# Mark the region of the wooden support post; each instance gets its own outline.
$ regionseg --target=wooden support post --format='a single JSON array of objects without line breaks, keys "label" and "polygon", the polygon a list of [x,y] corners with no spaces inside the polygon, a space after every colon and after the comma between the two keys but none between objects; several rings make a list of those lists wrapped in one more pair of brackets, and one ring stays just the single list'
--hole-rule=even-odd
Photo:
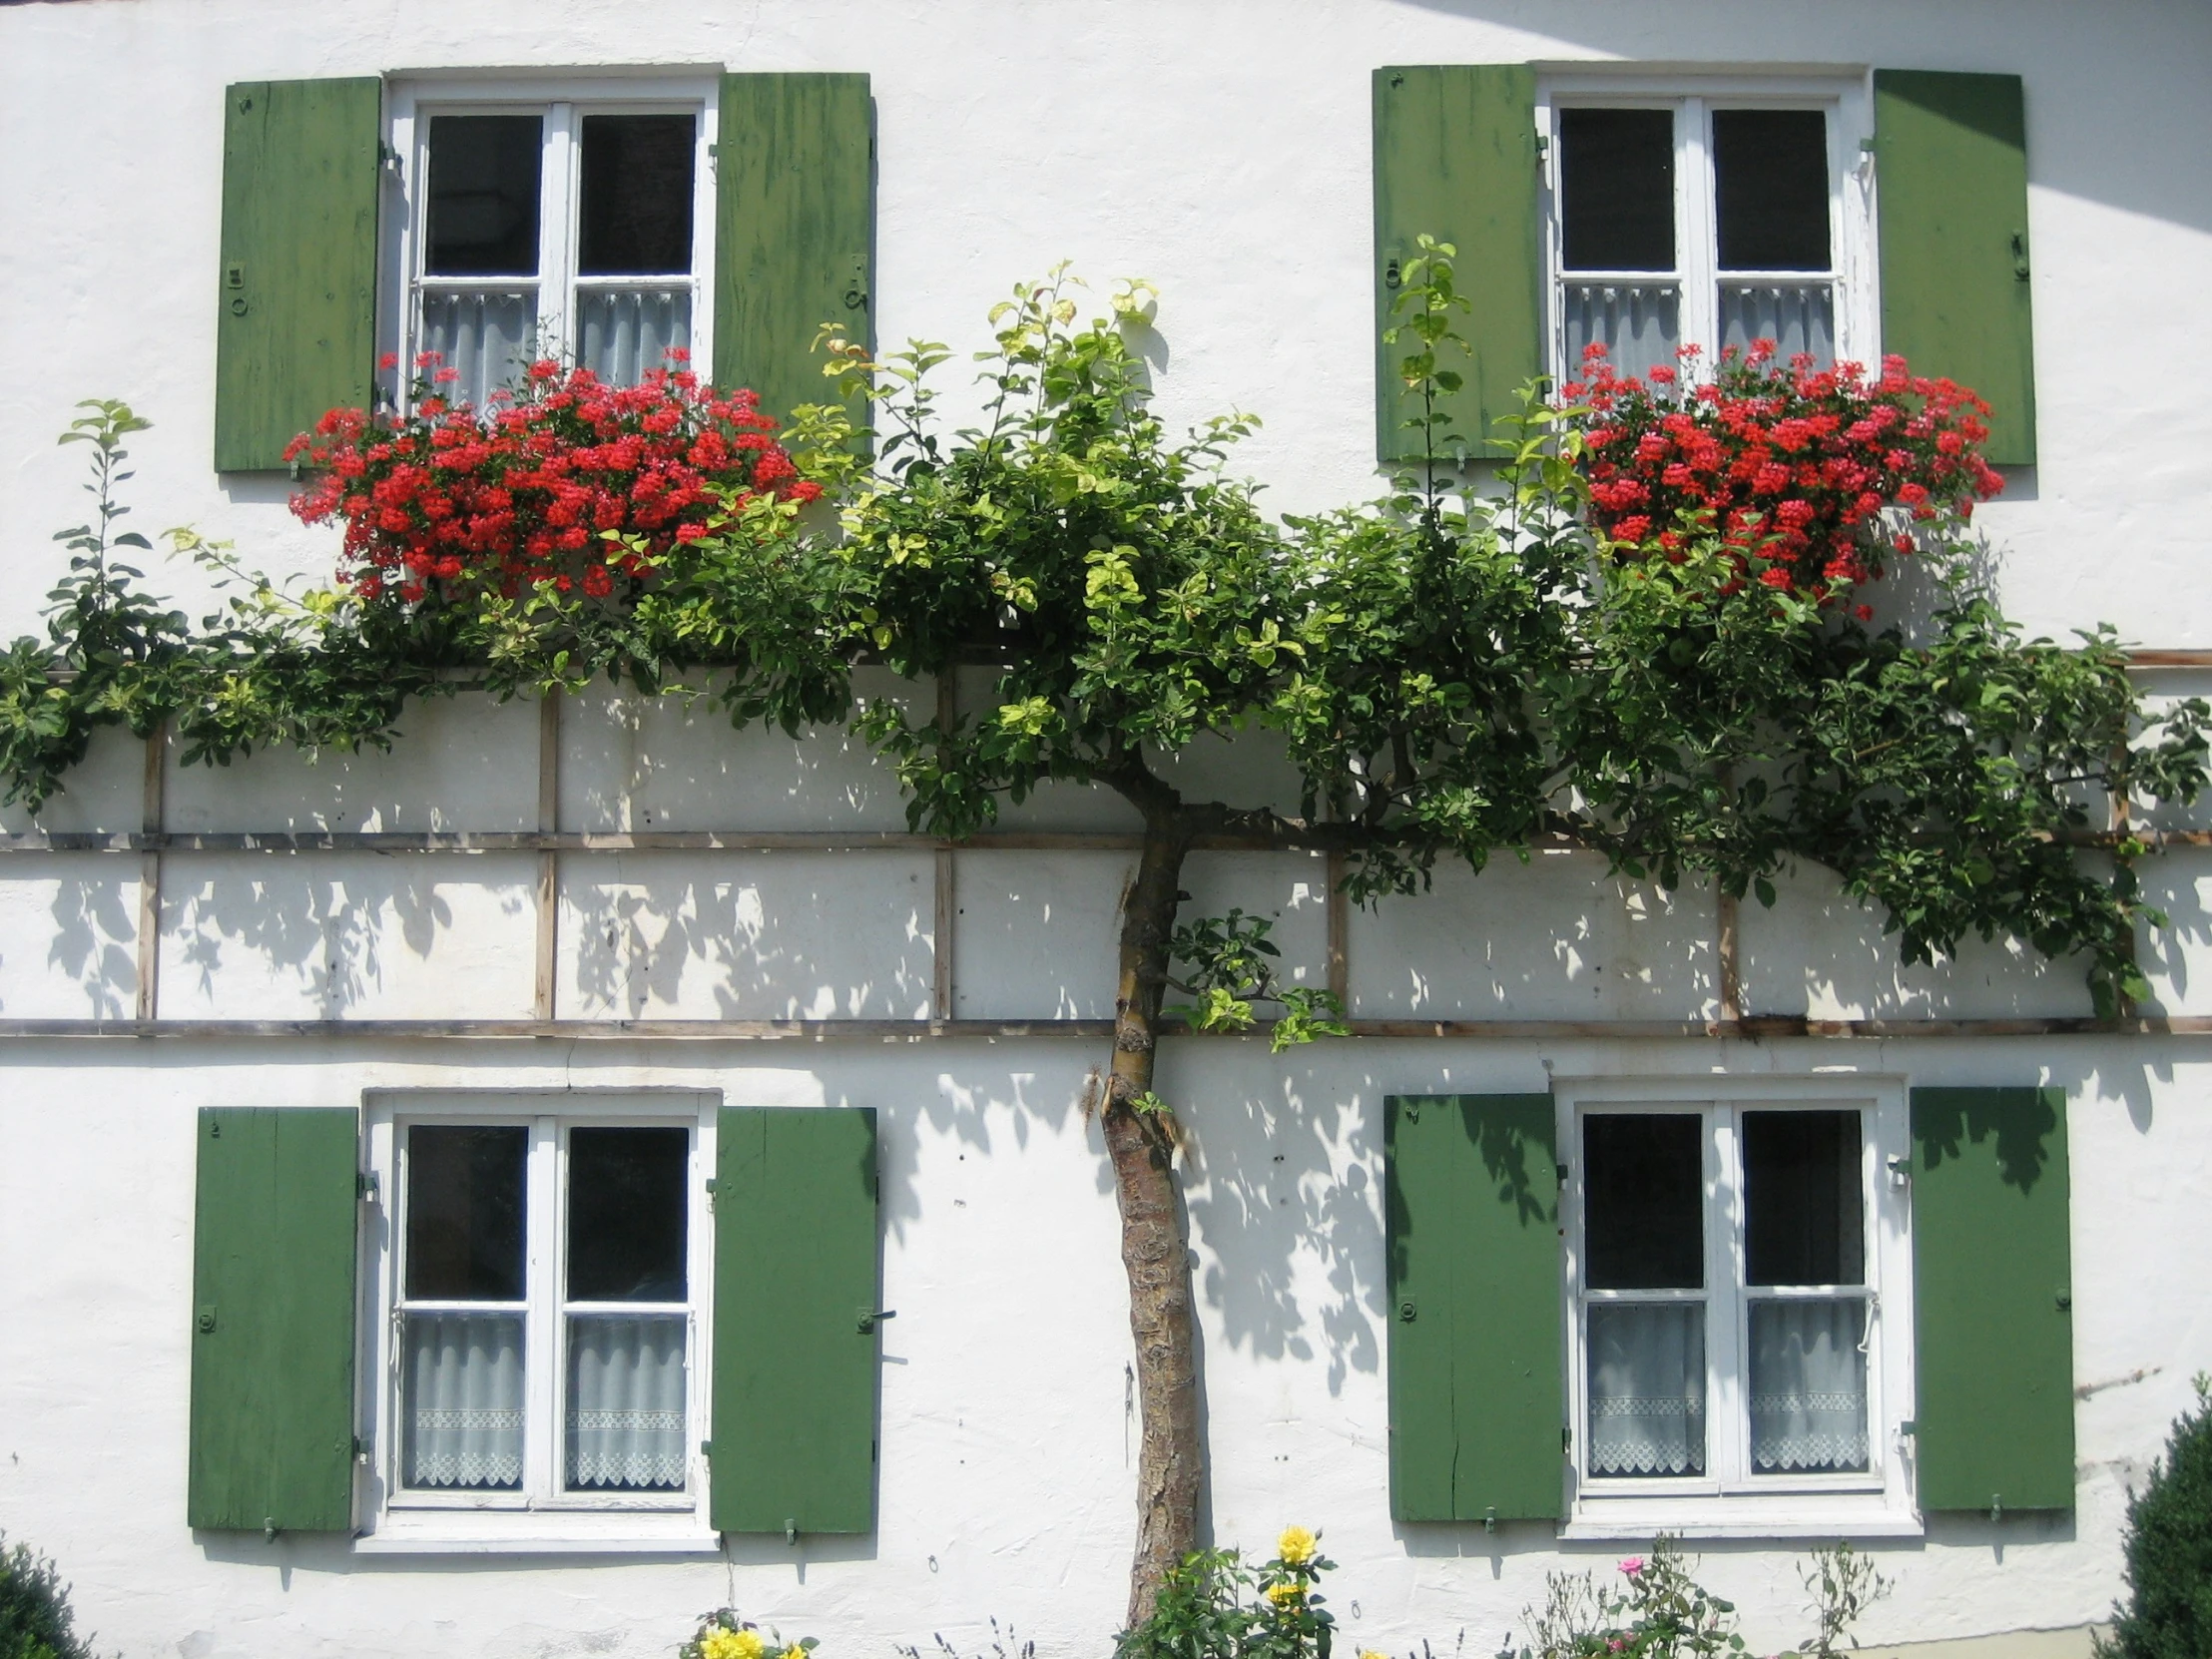
[{"label": "wooden support post", "polygon": [[[555,1018],[557,963],[559,878],[559,851],[549,846],[539,851],[535,905],[535,961],[533,1017],[544,1022]],[[555,689],[545,694],[540,703],[537,810],[537,828],[542,834],[558,832],[562,693]]]},{"label": "wooden support post", "polygon": [[[947,1022],[955,1016],[954,945],[956,902],[955,853],[949,844],[938,844],[934,854],[933,897],[933,968],[931,1014],[933,1022]],[[936,721],[941,731],[949,733],[957,720],[957,669],[949,668],[938,677],[936,689]]]},{"label": "wooden support post", "polygon": [[[2109,804],[2109,831],[2116,842],[2123,843],[2131,836],[2131,801],[2123,782],[2112,789]],[[2134,1018],[2138,1011],[2135,999],[2122,993],[2118,998],[2117,1013],[2122,1018]],[[2126,763],[2127,751],[2124,741],[2113,748],[2109,761],[2112,772],[2119,773]],[[2127,958],[2131,965],[2137,963],[2138,937],[2131,922],[2125,945]],[[2115,863],[2125,868],[2131,861],[2115,853]]]},{"label": "wooden support post", "polygon": [[[139,900],[136,975],[136,1020],[149,1023],[158,1018],[162,898],[162,854],[158,842],[140,855]],[[145,741],[142,783],[142,830],[146,835],[160,837],[165,822],[167,725],[158,725]]]},{"label": "wooden support post", "polygon": [[1340,850],[1332,850],[1326,854],[1326,881],[1325,914],[1327,933],[1327,988],[1350,1013],[1351,1007],[1349,945],[1349,926],[1351,902],[1342,890],[1347,874],[1347,856]]}]

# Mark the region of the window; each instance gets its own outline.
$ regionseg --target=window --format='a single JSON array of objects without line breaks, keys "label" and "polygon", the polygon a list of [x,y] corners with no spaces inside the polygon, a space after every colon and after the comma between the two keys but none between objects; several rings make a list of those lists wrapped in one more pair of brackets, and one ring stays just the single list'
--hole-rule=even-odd
[{"label": "window", "polygon": [[557,89],[421,86],[399,100],[392,147],[405,161],[405,211],[401,245],[403,338],[393,346],[408,360],[432,351],[455,376],[449,390],[478,402],[541,355],[573,360],[617,384],[634,384],[675,348],[703,354],[714,214],[708,140],[713,118],[714,89],[602,84]]},{"label": "window", "polygon": [[1752,88],[1718,82],[1691,92],[1594,81],[1555,88],[1538,116],[1549,154],[1549,292],[1553,372],[1572,379],[1589,345],[1604,345],[1623,373],[1672,362],[1679,347],[1695,343],[1708,354],[1771,337],[1784,357],[1803,351],[1821,361],[1869,353],[1874,332],[1865,294],[1869,219],[1859,163],[1864,101],[1854,88]]},{"label": "window", "polygon": [[1567,1174],[1563,1219],[1568,1250],[1570,1422],[1575,1480],[1574,1523],[1722,1526],[1794,1506],[1843,1520],[1904,1516],[1896,1402],[1907,1397],[1910,1320],[1903,1312],[1905,1188],[1888,1161],[1905,1153],[1903,1099],[1823,1096],[1817,1078],[1783,1097],[1651,1099],[1625,1088],[1569,1094],[1560,1129]]},{"label": "window", "polygon": [[450,1527],[457,1510],[498,1511],[521,1537],[565,1532],[589,1512],[627,1535],[658,1537],[704,1530],[704,1325],[709,1254],[704,1172],[711,1166],[712,1116],[687,1096],[521,1098],[466,1096],[398,1098],[371,1119],[371,1159],[388,1204],[374,1281],[380,1286],[383,1383],[370,1415],[390,1425],[377,1448],[378,1532],[402,1538]]}]

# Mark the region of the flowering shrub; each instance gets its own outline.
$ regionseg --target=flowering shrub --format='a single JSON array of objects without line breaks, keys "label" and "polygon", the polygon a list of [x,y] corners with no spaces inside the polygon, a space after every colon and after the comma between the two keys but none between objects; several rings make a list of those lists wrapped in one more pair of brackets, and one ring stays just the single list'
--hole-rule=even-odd
[{"label": "flowering shrub", "polygon": [[[1230,1548],[1194,1552],[1167,1573],[1152,1615],[1118,1637],[1114,1659],[1328,1659],[1335,1621],[1317,1588],[1321,1574],[1336,1565],[1319,1553],[1319,1536],[1308,1528],[1293,1525],[1280,1534],[1277,1556],[1254,1571]],[[1383,1659],[1381,1655],[1363,1654],[1360,1659]]]},{"label": "flowering shrub", "polygon": [[654,371],[638,386],[614,388],[586,368],[536,361],[518,393],[496,392],[482,409],[436,395],[437,354],[425,353],[416,366],[432,374],[410,414],[391,419],[356,409],[333,409],[284,452],[318,474],[292,501],[292,511],[307,524],[343,521],[341,579],[363,602],[450,600],[489,591],[512,597],[542,586],[617,601],[651,578],[658,557],[705,534],[715,517],[760,495],[804,503],[820,496],[821,485],[801,476],[750,389],[721,394],[702,384],[673,351],[678,366]]},{"label": "flowering shrub", "polygon": [[[1585,377],[1561,388],[1567,403],[1581,406],[1592,519],[1623,559],[1684,561],[1693,544],[1717,540],[1739,583],[1750,579],[1826,604],[1881,574],[1890,555],[1914,552],[1917,535],[1940,534],[1969,517],[1973,501],[1996,495],[2003,481],[1981,456],[1988,404],[1951,381],[1911,375],[1903,357],[1887,357],[1876,380],[1849,361],[1818,371],[1804,353],[1778,364],[1772,340],[1758,340],[1748,352],[1724,351],[1713,380],[1686,387],[1677,368],[1655,365],[1642,378],[1620,376],[1599,345],[1585,352]],[[1680,360],[1694,366],[1699,349],[1689,345]]]},{"label": "flowering shrub", "polygon": [[[1649,1557],[1631,1556],[1618,1563],[1621,1586],[1601,1592],[1590,1574],[1549,1574],[1544,1608],[1525,1608],[1522,1617],[1530,1640],[1518,1650],[1517,1659],[1731,1659],[1749,1650],[1736,1629],[1736,1607],[1700,1586],[1671,1539],[1661,1535]],[[1814,1551],[1809,1564],[1801,1564],[1800,1578],[1814,1598],[1815,1632],[1797,1649],[1777,1659],[1837,1659],[1863,1611],[1886,1594],[1890,1585],[1867,1558],[1842,1543]],[[1509,1642],[1501,1659],[1516,1659]]]},{"label": "flowering shrub", "polygon": [[756,1624],[742,1619],[734,1608],[722,1608],[705,1616],[693,1638],[679,1649],[679,1659],[807,1659],[820,1644],[812,1636],[786,1645],[773,1631],[764,1638]]}]

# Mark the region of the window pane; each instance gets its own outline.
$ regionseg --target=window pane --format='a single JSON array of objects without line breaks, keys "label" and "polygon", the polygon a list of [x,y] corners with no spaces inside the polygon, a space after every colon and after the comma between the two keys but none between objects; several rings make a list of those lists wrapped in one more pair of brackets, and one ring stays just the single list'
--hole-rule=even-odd
[{"label": "window pane", "polygon": [[693,215],[693,170],[696,147],[696,119],[688,115],[605,115],[585,117],[582,123],[579,271],[584,275],[652,275],[690,272],[692,265]]},{"label": "window pane", "polygon": [[1743,1116],[1747,1279],[1753,1286],[1863,1285],[1865,1264],[1860,1115],[1856,1110],[1833,1111],[1747,1111]]},{"label": "window pane", "polygon": [[1591,1114],[1584,1120],[1586,1284],[1597,1289],[1695,1289],[1703,1286],[1704,1118],[1695,1114]]},{"label": "window pane", "polygon": [[686,1476],[685,1316],[639,1317],[577,1316],[569,1321],[566,1482],[569,1489],[628,1490],[681,1490]]},{"label": "window pane", "polygon": [[1696,1303],[1636,1304],[1591,1304],[1587,1311],[1589,1399],[1588,1464],[1592,1476],[1696,1476],[1705,1468],[1705,1397],[1704,1307]]},{"label": "window pane", "polygon": [[568,1300],[682,1302],[687,1294],[686,1264],[688,1132],[675,1128],[578,1128],[569,1135]]},{"label": "window pane", "polygon": [[1568,109],[1560,113],[1563,264],[1569,270],[1668,271],[1675,269],[1674,115],[1668,110]]},{"label": "window pane", "polygon": [[453,382],[435,382],[432,389],[452,401],[466,401],[481,408],[493,388],[518,386],[536,344],[536,298],[534,289],[515,292],[488,292],[475,290],[423,293],[420,350],[437,352],[441,366],[450,366],[458,376]]},{"label": "window pane", "polygon": [[537,116],[437,116],[430,123],[426,272],[439,275],[535,275],[538,270],[542,119]]},{"label": "window pane", "polygon": [[1817,110],[1721,110],[1712,115],[1716,185],[1719,263],[1722,270],[1827,271],[1831,265],[1829,167],[1825,114]]},{"label": "window pane", "polygon": [[523,1318],[519,1315],[414,1314],[406,1317],[402,1416],[402,1480],[410,1487],[490,1489],[516,1489],[521,1483],[523,1423]]},{"label": "window pane", "polygon": [[1721,345],[1747,349],[1756,338],[1775,340],[1778,355],[1784,362],[1803,351],[1820,363],[1833,362],[1835,351],[1833,287],[1827,281],[1799,284],[1749,284],[1724,280],[1720,285]]},{"label": "window pane", "polygon": [[1623,374],[1640,375],[1654,365],[1675,366],[1680,336],[1678,287],[1671,283],[1633,284],[1593,283],[1569,280],[1561,284],[1567,372],[1570,378],[1579,378],[1587,345],[1603,344],[1615,368]]},{"label": "window pane", "polygon": [[1752,1460],[1757,1471],[1860,1471],[1870,1466],[1867,1421],[1867,1357],[1858,1346],[1864,1341],[1866,1309],[1860,1298],[1834,1300],[1753,1302],[1749,1310]]},{"label": "window pane", "polygon": [[407,1130],[406,1297],[418,1300],[517,1301],[524,1299],[525,1164],[529,1131],[521,1126],[414,1125]]},{"label": "window pane", "polygon": [[610,383],[619,386],[636,385],[650,369],[672,367],[665,353],[672,347],[690,348],[691,295],[688,290],[581,289],[577,296],[579,347],[576,360]]}]

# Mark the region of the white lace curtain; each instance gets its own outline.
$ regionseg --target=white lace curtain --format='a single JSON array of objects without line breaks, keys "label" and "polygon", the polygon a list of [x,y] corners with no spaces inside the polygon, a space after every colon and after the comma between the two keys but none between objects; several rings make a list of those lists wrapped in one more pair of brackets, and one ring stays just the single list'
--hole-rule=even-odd
[{"label": "white lace curtain", "polygon": [[682,1315],[636,1316],[572,1316],[569,1326],[569,1374],[566,1432],[566,1485],[573,1490],[680,1490],[685,1485],[687,1454],[685,1368],[686,1320]]},{"label": "white lace curtain", "polygon": [[1705,1311],[1701,1303],[1592,1303],[1587,1310],[1589,1424],[1588,1467],[1595,1477],[1702,1475],[1706,1465]]},{"label": "white lace curtain", "polygon": [[402,1418],[403,1481],[410,1488],[515,1489],[522,1479],[524,1406],[523,1322],[521,1315],[411,1314],[406,1319]]},{"label": "white lace curtain", "polygon": [[1749,1308],[1751,1458],[1756,1471],[1836,1472],[1865,1470],[1869,1465],[1867,1357],[1859,1345],[1864,1341],[1866,1309],[1863,1299],[1759,1301]]}]

